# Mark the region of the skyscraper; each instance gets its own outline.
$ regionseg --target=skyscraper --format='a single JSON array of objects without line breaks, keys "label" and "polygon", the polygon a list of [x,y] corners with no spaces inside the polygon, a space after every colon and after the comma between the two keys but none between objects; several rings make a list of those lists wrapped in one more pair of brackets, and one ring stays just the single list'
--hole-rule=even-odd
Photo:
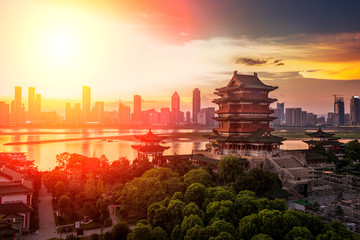
[{"label": "skyscraper", "polygon": [[130,107],[127,106],[121,103],[119,103],[119,108],[118,112],[119,116],[118,120],[119,124],[129,124],[130,122],[130,111],[131,113]]},{"label": "skyscraper", "polygon": [[0,124],[8,124],[9,122],[9,104],[5,103],[4,101],[0,101]]},{"label": "skyscraper", "polygon": [[104,102],[95,102],[95,105],[92,110],[93,117],[93,121],[97,122],[102,123],[104,119]]},{"label": "skyscraper", "polygon": [[35,103],[35,118],[36,120],[40,120],[41,110],[41,94],[36,94]]},{"label": "skyscraper", "polygon": [[138,121],[142,120],[141,119],[141,96],[139,95],[134,95],[134,109],[133,120]]},{"label": "skyscraper", "polygon": [[200,90],[197,88],[196,87],[193,91],[193,96],[192,109],[193,123],[198,123],[198,114],[200,111],[201,105]]},{"label": "skyscraper", "polygon": [[84,122],[89,121],[90,116],[91,102],[91,88],[87,86],[83,86],[82,89],[82,121]]},{"label": "skyscraper", "polygon": [[172,94],[171,103],[172,121],[173,124],[175,124],[179,123],[180,104],[180,97],[176,91],[175,91],[173,95]]},{"label": "skyscraper", "polygon": [[359,96],[352,96],[350,103],[350,117],[351,125],[356,125],[360,124],[360,101]]},{"label": "skyscraper", "polygon": [[344,126],[345,124],[345,116],[344,103],[344,99],[345,98],[334,95],[334,125],[337,126]]},{"label": "skyscraper", "polygon": [[15,88],[15,94],[14,109],[13,107],[14,112],[12,112],[13,118],[15,123],[18,123],[22,121],[24,119],[21,119],[22,113],[22,102],[21,104],[22,98],[22,88],[17,86]]},{"label": "skyscraper", "polygon": [[33,87],[29,87],[28,90],[28,120],[32,121],[35,120],[36,117],[34,116],[36,115],[35,108],[35,88]]},{"label": "skyscraper", "polygon": [[282,125],[285,121],[285,112],[284,103],[277,103],[277,109],[279,109],[280,115],[279,124],[277,125]]}]

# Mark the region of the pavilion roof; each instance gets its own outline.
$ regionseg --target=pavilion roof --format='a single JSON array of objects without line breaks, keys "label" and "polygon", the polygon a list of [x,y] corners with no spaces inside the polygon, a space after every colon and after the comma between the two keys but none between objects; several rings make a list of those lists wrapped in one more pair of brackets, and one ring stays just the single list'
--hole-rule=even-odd
[{"label": "pavilion roof", "polygon": [[21,201],[16,201],[14,202],[7,202],[0,204],[0,214],[11,214],[22,213],[27,212],[34,211],[32,207],[28,205]]},{"label": "pavilion roof", "polygon": [[171,148],[168,146],[152,145],[148,145],[144,146],[140,145],[131,145],[132,148],[137,151],[145,153],[158,152],[163,152],[165,150]]},{"label": "pavilion roof", "polygon": [[0,185],[0,195],[15,194],[29,193],[33,191],[33,190],[25,186],[21,183],[3,183],[1,184]]},{"label": "pavilion roof", "polygon": [[150,128],[149,131],[147,134],[143,135],[138,135],[134,137],[142,142],[159,142],[166,138],[165,136],[160,136],[153,133],[152,132]]},{"label": "pavilion roof", "polygon": [[304,133],[307,135],[311,137],[324,138],[329,138],[335,135],[334,133],[329,133],[322,131],[321,127],[319,127],[318,131],[310,133]]},{"label": "pavilion roof", "polygon": [[277,89],[277,87],[270,86],[265,84],[258,78],[256,73],[253,74],[255,75],[248,75],[238,74],[237,71],[234,71],[234,74],[231,80],[227,86],[222,88],[217,88],[216,90],[220,92],[236,90],[243,87],[247,88],[260,89],[267,90],[271,91]]},{"label": "pavilion roof", "polygon": [[277,99],[271,98],[257,98],[241,97],[235,96],[232,94],[230,94],[217,99],[215,99],[211,102],[217,103],[230,101],[228,102],[239,102],[243,101],[248,102],[261,102],[272,103],[277,101]]},{"label": "pavilion roof", "polygon": [[259,129],[251,135],[249,136],[231,136],[233,135],[227,136],[223,136],[216,131],[214,131],[209,135],[207,137],[214,140],[221,142],[225,142],[254,143],[281,143],[284,139],[284,138],[276,136],[271,135],[269,131],[265,129]]},{"label": "pavilion roof", "polygon": [[217,121],[223,121],[227,120],[232,121],[246,120],[253,121],[271,121],[276,119],[276,117],[265,116],[261,116],[255,115],[254,116],[248,115],[231,115],[227,116],[222,116],[214,117],[213,119]]}]

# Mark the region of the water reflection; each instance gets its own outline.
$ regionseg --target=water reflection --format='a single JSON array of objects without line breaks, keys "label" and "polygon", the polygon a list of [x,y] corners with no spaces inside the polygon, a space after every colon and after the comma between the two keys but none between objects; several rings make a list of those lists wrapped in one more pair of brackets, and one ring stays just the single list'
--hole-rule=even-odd
[{"label": "water reflection", "polygon": [[[111,161],[116,160],[120,157],[126,157],[130,160],[136,159],[136,152],[130,147],[135,142],[122,140],[106,141],[101,139],[74,141],[52,142],[42,144],[20,145],[3,145],[4,143],[26,141],[54,140],[65,139],[95,137],[103,137],[125,135],[143,134],[147,133],[148,129],[131,129],[127,130],[119,129],[0,129],[0,151],[27,152],[29,160],[35,160],[35,164],[42,170],[53,169],[56,165],[56,155],[64,152],[73,153],[77,153],[88,156],[98,156],[105,155]],[[193,149],[204,149],[207,142],[206,137],[201,140],[188,137],[187,138],[171,139],[167,139],[161,144],[171,147],[164,152],[165,155],[175,154],[191,154]],[[301,140],[286,140],[280,148],[286,150],[301,149],[307,149],[307,145]],[[190,133],[195,131],[191,129],[175,129],[171,130],[161,129],[152,131],[157,134],[165,134],[171,132]]]}]

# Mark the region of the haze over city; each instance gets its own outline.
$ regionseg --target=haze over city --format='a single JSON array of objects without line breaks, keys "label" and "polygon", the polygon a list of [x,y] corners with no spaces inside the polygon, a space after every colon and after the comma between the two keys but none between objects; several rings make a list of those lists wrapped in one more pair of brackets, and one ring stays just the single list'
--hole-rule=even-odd
[{"label": "haze over city", "polygon": [[15,0],[0,2],[0,30],[3,34],[0,40],[0,77],[2,85],[0,92],[1,100],[8,101],[13,98],[14,86],[33,87],[42,94],[42,108],[46,111],[64,112],[66,101],[78,102],[81,98],[82,85],[91,86],[93,101],[104,101],[109,110],[117,108],[119,99],[131,105],[133,95],[138,94],[151,106],[168,107],[171,95],[175,90],[181,95],[183,107],[190,111],[193,88],[200,88],[202,92],[202,105],[212,106],[213,92],[216,87],[226,84],[235,70],[245,74],[258,73],[259,78],[266,83],[280,87],[271,95],[290,107],[301,107],[308,111],[324,114],[333,110],[333,94],[345,96],[345,111],[350,112],[348,107],[351,96],[359,95],[360,73],[360,29],[358,12],[359,1],[350,1],[340,4],[336,1],[275,1],[259,0],[254,5],[252,1],[134,1],[129,2],[99,1],[73,1]]}]

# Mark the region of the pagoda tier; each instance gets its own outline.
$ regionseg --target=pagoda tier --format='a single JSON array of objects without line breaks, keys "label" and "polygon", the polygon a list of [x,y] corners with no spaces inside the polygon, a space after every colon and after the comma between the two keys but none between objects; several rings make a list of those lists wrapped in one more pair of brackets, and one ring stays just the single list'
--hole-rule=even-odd
[{"label": "pagoda tier", "polygon": [[166,137],[159,136],[152,133],[151,129],[150,128],[148,133],[144,135],[135,136],[140,142],[140,144],[131,146],[133,149],[137,151],[138,156],[138,160],[147,160],[151,161],[154,165],[158,165],[160,166],[164,163],[163,160],[163,152],[170,147],[166,146],[162,146],[160,145],[160,141],[164,140]]},{"label": "pagoda tier", "polygon": [[310,139],[312,140],[304,140],[304,142],[308,144],[309,149],[311,149],[315,146],[319,144],[321,144],[326,150],[331,149],[335,151],[335,153],[339,153],[341,150],[343,144],[338,141],[339,138],[334,136],[336,134],[332,133],[329,133],[322,131],[321,127],[319,127],[318,131],[311,133],[304,133],[312,138]]},{"label": "pagoda tier", "polygon": [[219,109],[215,112],[218,116],[214,118],[218,123],[218,127],[213,130],[212,134],[208,136],[210,143],[207,147],[215,153],[226,154],[243,154],[257,156],[266,155],[266,152],[278,149],[283,138],[274,136],[269,133],[274,130],[269,126],[270,122],[276,118],[270,116],[274,111],[269,108],[270,104],[277,101],[277,99],[267,97],[270,92],[278,88],[267,85],[260,81],[255,72],[254,75],[244,75],[238,74],[236,70],[233,76],[227,86],[221,88],[217,88],[215,94],[220,97],[212,101],[218,105]]}]

